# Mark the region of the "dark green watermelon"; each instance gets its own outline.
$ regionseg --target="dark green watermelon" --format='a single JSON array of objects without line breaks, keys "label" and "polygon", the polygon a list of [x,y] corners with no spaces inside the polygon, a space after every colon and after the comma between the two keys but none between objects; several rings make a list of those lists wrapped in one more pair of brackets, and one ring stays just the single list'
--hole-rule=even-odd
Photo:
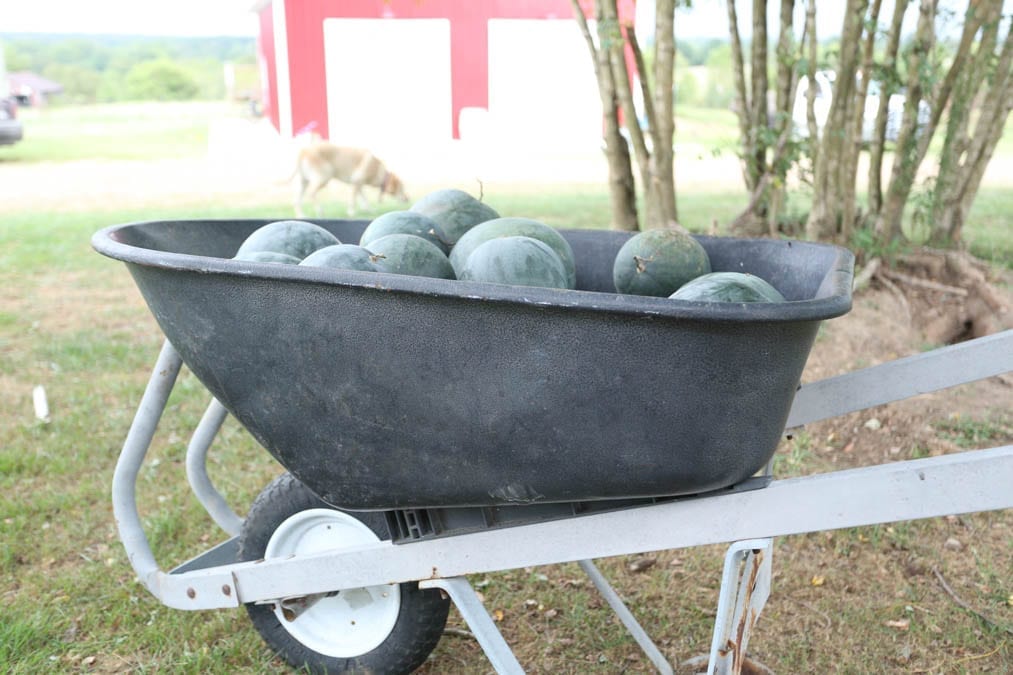
[{"label": "dark green watermelon", "polygon": [[715,272],[698,277],[688,282],[669,297],[681,300],[712,302],[752,303],[759,302],[785,302],[783,295],[764,279],[754,275],[735,272]]},{"label": "dark green watermelon", "polygon": [[617,293],[662,297],[668,297],[690,280],[711,271],[709,257],[701,245],[692,237],[684,232],[671,229],[655,229],[642,232],[630,238],[617,253],[613,268],[613,279]]},{"label": "dark green watermelon", "polygon": [[496,211],[466,192],[458,189],[443,189],[425,195],[411,206],[410,210],[427,216],[437,223],[450,246],[454,245],[470,228],[482,222],[500,217]]},{"label": "dark green watermelon", "polygon": [[576,277],[574,256],[571,246],[559,233],[549,226],[539,221],[527,218],[503,217],[481,223],[472,228],[461,237],[450,252],[450,261],[455,270],[459,273],[466,263],[468,258],[475,249],[484,243],[493,239],[510,236],[530,237],[541,241],[550,247],[559,257],[566,273],[567,287],[573,289],[576,285]]},{"label": "dark green watermelon", "polygon": [[301,260],[313,252],[321,248],[342,243],[336,237],[324,228],[309,222],[294,220],[285,220],[269,223],[255,230],[243,243],[237,252],[236,257],[250,253],[266,251],[290,255]]},{"label": "dark green watermelon", "polygon": [[372,240],[367,248],[373,255],[373,262],[382,271],[390,273],[448,279],[455,279],[456,275],[446,255],[428,239],[409,234],[392,234]]},{"label": "dark green watermelon", "polygon": [[244,261],[269,263],[292,264],[299,265],[300,259],[294,256],[283,253],[279,253],[271,251],[248,251],[237,254],[234,259]]},{"label": "dark green watermelon", "polygon": [[300,266],[324,267],[329,268],[376,272],[381,270],[373,263],[371,252],[359,246],[350,244],[340,244],[321,248],[308,256],[300,262]]},{"label": "dark green watermelon", "polygon": [[548,245],[536,239],[520,236],[494,238],[480,245],[472,252],[458,276],[460,280],[489,282],[503,284],[568,289],[565,267],[559,257]]},{"label": "dark green watermelon", "polygon": [[392,211],[383,214],[374,219],[366,228],[360,238],[359,245],[368,248],[370,243],[382,237],[394,234],[407,234],[421,237],[433,243],[446,255],[451,249],[446,237],[436,222],[424,214],[410,211]]}]

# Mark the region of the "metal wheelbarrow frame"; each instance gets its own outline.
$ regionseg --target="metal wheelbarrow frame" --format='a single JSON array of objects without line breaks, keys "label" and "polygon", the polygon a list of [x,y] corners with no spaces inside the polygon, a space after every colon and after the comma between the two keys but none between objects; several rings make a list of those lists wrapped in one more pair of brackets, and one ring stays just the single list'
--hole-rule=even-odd
[{"label": "metal wheelbarrow frame", "polygon": [[[112,496],[119,535],[138,578],[163,605],[184,610],[227,608],[249,603],[318,596],[336,590],[418,580],[420,588],[441,588],[450,596],[498,673],[524,672],[464,575],[577,561],[661,673],[673,672],[670,665],[591,561],[596,558],[731,542],[726,557],[707,673],[737,673],[741,669],[751,631],[770,592],[772,540],[780,536],[1013,507],[1013,445],[774,481],[762,489],[681,499],[548,521],[400,544],[383,542],[289,558],[235,563],[236,535],[242,523],[209,480],[205,467],[206,454],[227,412],[214,400],[194,434],[185,460],[192,489],[207,511],[231,538],[168,573],[154,560],[135,502],[136,479],[183,361],[167,340],[157,361],[123,447],[114,474]],[[1013,371],[1013,330],[804,385],[796,394],[787,423],[789,429],[851,412]]]}]

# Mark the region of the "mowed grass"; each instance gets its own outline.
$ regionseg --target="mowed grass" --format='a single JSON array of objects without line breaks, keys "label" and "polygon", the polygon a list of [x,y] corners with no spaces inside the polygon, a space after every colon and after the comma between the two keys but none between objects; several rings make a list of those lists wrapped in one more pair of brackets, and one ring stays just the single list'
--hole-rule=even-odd
[{"label": "mowed grass", "polygon": [[[242,611],[183,612],[162,607],[136,580],[116,533],[109,491],[116,459],[163,339],[125,267],[90,250],[92,232],[108,224],[156,219],[289,217],[290,204],[236,207],[202,204],[78,213],[41,212],[6,214],[0,233],[0,594],[0,670],[11,673],[94,672],[270,673],[286,671],[263,645]],[[940,519],[781,538],[775,554],[774,592],[750,644],[755,656],[778,672],[1002,672],[1013,660],[1013,645],[1002,627],[1013,624],[1013,537],[1007,513],[965,515],[957,522]],[[650,666],[575,564],[565,564],[480,575],[472,579],[525,668],[534,673],[651,672]],[[184,370],[170,399],[138,482],[139,508],[157,560],[168,569],[224,539],[187,488],[183,465],[187,442],[208,402],[208,393],[192,374]],[[630,572],[626,556],[602,561],[601,567],[672,662],[708,651],[724,546],[652,553],[654,564],[642,573]],[[282,469],[231,419],[215,439],[208,472],[238,513],[244,514],[260,489]],[[605,227],[609,202],[603,186],[569,186],[562,190],[490,191],[488,201],[503,212],[539,218],[558,227]],[[447,634],[423,670],[428,673],[486,673],[492,670],[473,639]],[[736,213],[742,195],[733,185],[725,192],[681,196],[682,219],[699,231]],[[778,475],[798,475],[832,469],[811,438],[786,444],[778,453]],[[969,419],[939,430],[986,444],[1010,443],[1008,418],[989,418],[975,427]],[[931,569],[938,568],[963,599],[998,621],[998,628],[957,607],[936,585]],[[47,424],[34,419],[31,388],[45,386],[52,416]],[[960,536],[969,549],[959,555],[941,546],[948,536]],[[465,628],[455,612],[449,625]]]},{"label": "mowed grass", "polygon": [[23,141],[0,151],[0,161],[41,161],[143,159],[154,157],[186,157],[202,153],[207,146],[208,120],[217,116],[239,113],[233,108],[221,103],[126,103],[26,108],[19,109],[19,118],[23,124],[25,136]]}]

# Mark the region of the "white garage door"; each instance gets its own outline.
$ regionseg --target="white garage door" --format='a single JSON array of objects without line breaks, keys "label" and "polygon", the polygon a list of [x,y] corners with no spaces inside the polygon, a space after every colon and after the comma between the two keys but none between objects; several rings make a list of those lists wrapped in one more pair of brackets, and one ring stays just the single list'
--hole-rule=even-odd
[{"label": "white garage door", "polygon": [[325,57],[329,136],[336,143],[370,148],[382,156],[403,153],[408,143],[417,147],[447,141],[452,135],[451,101],[450,27],[447,19],[334,19],[324,20]]},{"label": "white garage door", "polygon": [[500,133],[551,145],[600,144],[602,123],[600,99],[590,55],[576,22],[570,19],[550,20],[497,20],[489,21],[489,111],[492,122]]}]

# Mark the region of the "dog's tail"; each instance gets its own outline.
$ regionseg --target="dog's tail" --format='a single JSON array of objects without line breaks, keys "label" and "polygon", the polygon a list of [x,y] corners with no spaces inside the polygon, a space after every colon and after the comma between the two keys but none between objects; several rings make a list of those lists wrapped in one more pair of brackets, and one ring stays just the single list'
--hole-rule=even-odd
[{"label": "dog's tail", "polygon": [[290,184],[295,177],[301,173],[301,166],[305,153],[305,148],[301,148],[298,152],[296,158],[292,171],[284,181],[280,181],[279,184]]}]

